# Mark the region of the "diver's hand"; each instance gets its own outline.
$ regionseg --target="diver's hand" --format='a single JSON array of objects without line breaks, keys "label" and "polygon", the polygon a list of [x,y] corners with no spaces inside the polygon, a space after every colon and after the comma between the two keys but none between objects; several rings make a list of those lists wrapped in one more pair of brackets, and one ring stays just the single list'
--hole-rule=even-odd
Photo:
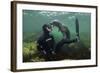
[{"label": "diver's hand", "polygon": [[55,53],[53,50],[52,52],[53,56]]},{"label": "diver's hand", "polygon": [[45,50],[41,51],[44,53],[42,54],[46,54],[46,51]]}]

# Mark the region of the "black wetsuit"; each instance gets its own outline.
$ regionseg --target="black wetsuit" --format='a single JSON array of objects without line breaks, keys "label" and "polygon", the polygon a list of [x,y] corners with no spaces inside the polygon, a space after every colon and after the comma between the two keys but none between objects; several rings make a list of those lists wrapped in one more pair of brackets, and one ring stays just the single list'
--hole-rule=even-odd
[{"label": "black wetsuit", "polygon": [[39,38],[37,42],[38,44],[38,49],[40,52],[40,54],[41,52],[46,61],[50,61],[53,60],[53,54],[52,53],[54,49],[54,41],[55,43],[53,36],[48,33],[44,32],[46,33],[42,33],[44,34]]}]

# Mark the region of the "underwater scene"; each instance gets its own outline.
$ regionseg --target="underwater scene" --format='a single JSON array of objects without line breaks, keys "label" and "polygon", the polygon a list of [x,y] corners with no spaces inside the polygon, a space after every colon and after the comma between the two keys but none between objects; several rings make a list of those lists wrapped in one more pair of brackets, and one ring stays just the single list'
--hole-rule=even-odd
[{"label": "underwater scene", "polygon": [[[79,12],[75,12],[59,11],[54,11],[38,10],[23,10],[22,14],[23,22],[23,40],[23,54],[23,62],[40,62],[51,61],[68,60],[78,60],[91,59],[91,13]],[[69,43],[66,41],[68,43],[64,43],[59,49],[59,52],[54,52],[58,49],[54,47],[53,48],[51,52],[53,52],[50,56],[50,53],[48,56],[48,52],[45,51],[45,52],[41,54],[41,51],[37,49],[39,48],[37,47],[39,44],[37,42],[40,36],[43,35],[44,31],[43,30],[43,25],[46,24],[51,25],[49,24],[53,21],[55,20],[59,21],[62,25],[62,26],[67,27],[70,33],[70,40],[75,39],[76,39],[76,41]],[[53,45],[55,46],[64,38],[64,34],[63,33],[60,29],[59,27],[54,26],[53,25],[52,30],[49,34],[53,36],[55,44]],[[79,41],[77,41],[76,36],[77,38],[77,33],[78,35]],[[78,27],[76,27],[76,24],[78,24]],[[47,55],[48,57],[50,59],[47,59]],[[77,21],[76,23],[76,19],[77,17]],[[77,32],[78,29],[78,34]]]}]

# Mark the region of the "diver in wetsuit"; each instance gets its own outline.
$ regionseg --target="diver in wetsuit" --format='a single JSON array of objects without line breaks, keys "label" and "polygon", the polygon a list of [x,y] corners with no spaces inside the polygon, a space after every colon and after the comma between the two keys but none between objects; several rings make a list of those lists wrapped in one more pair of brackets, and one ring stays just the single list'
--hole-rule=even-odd
[{"label": "diver in wetsuit", "polygon": [[42,37],[41,35],[37,42],[38,44],[37,49],[38,47],[39,52],[42,54],[42,58],[43,56],[45,60],[48,61],[52,61],[53,59],[54,50],[53,52],[54,48],[54,46],[55,42],[53,37],[54,36],[50,35],[50,33],[52,30],[51,26],[46,24],[44,24],[42,28],[43,30],[43,32]]}]

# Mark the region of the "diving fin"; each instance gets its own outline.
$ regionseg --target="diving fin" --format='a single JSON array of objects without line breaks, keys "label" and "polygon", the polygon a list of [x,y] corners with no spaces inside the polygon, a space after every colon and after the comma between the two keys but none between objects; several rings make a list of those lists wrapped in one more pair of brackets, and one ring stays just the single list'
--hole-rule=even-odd
[{"label": "diving fin", "polygon": [[79,29],[79,21],[77,17],[75,21],[76,27],[76,32],[77,40],[80,41]]}]

